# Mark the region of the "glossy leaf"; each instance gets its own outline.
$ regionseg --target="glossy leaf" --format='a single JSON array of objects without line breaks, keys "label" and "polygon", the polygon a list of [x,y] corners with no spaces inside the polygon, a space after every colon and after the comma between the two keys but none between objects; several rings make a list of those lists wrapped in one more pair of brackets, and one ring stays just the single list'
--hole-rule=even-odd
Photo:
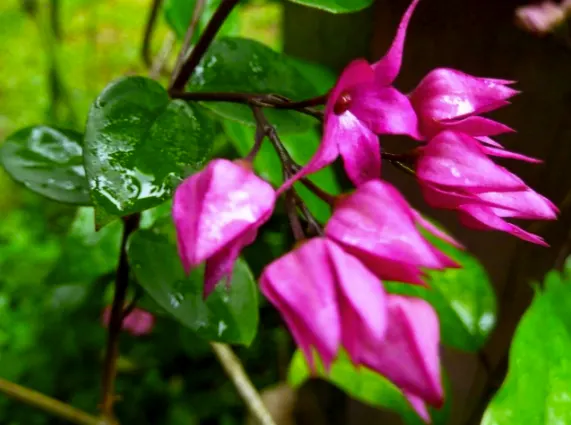
[{"label": "glossy leaf", "polygon": [[97,209],[103,209],[106,214],[121,216],[126,215],[156,206],[169,198],[174,188],[183,177],[200,167],[207,158],[211,150],[214,133],[213,121],[199,105],[170,100],[165,89],[153,80],[141,77],[126,77],[111,83],[94,102],[89,113],[85,137],[85,165],[93,201]]},{"label": "glossy leaf", "polygon": [[[184,39],[186,32],[191,20],[196,3],[196,0],[167,0],[164,5],[164,13],[166,21],[180,40]],[[221,2],[221,0],[206,0],[203,11],[201,15],[193,36],[193,44],[195,43],[207,24],[213,14]],[[228,17],[218,32],[216,36],[227,36],[236,35],[239,30],[239,19],[238,10],[234,10]]]},{"label": "glossy leaf", "polygon": [[481,425],[547,425],[571,423],[571,359],[569,355],[571,348],[571,281],[568,275],[563,282],[558,274],[551,273],[546,280],[544,290],[537,290],[534,301],[519,323],[510,349],[508,374],[504,383],[486,410]]},{"label": "glossy leaf", "polygon": [[310,62],[296,58],[291,58],[292,62],[303,76],[307,80],[315,87],[318,93],[324,94],[330,91],[336,82],[336,76],[332,71],[322,65],[316,63]]},{"label": "glossy leaf", "polygon": [[45,279],[49,284],[58,285],[80,283],[90,283],[100,276],[114,271],[117,265],[122,231],[122,222],[115,222],[96,232],[95,227],[94,209],[90,207],[79,208],[66,239],[64,240],[60,257],[52,270]]},{"label": "glossy leaf", "polygon": [[173,227],[170,220],[147,230],[139,230],[129,239],[128,252],[129,260],[138,282],[155,302],[178,321],[198,334],[205,339],[249,345],[255,336],[258,320],[258,309],[257,290],[254,279],[246,263],[241,259],[235,264],[230,290],[221,282],[205,302],[203,298],[203,271],[199,269],[192,271],[190,276],[186,277],[179,258],[174,240]]},{"label": "glossy leaf", "polygon": [[[301,164],[306,164],[316,151],[320,142],[319,132],[314,128],[302,133],[286,134],[281,137],[282,142],[294,160]],[[257,173],[276,187],[283,183],[281,164],[278,156],[270,143],[266,139],[254,162],[254,166]],[[247,155],[253,144],[255,131],[253,127],[245,126],[235,122],[224,121],[223,125],[226,133],[234,145],[239,154],[243,156]],[[298,182],[295,187],[306,204],[320,222],[325,223],[331,214],[329,206]],[[326,192],[336,195],[340,193],[341,189],[336,179],[335,173],[330,166],[310,176],[310,179]]]},{"label": "glossy leaf", "polygon": [[373,0],[290,0],[290,1],[310,7],[319,9],[333,13],[349,13],[358,11],[370,6],[373,2]]},{"label": "glossy leaf", "polygon": [[461,268],[449,269],[442,271],[429,271],[426,280],[428,287],[424,287],[393,282],[383,282],[390,292],[420,297],[428,301],[436,310],[440,319],[442,343],[461,350],[476,351],[482,347],[496,324],[496,298],[489,277],[480,262],[466,251],[460,250],[427,233],[425,236],[438,248],[461,265]]},{"label": "glossy leaf", "polygon": [[[400,390],[385,378],[373,371],[364,367],[356,368],[343,351],[333,363],[329,373],[325,372],[322,366],[318,366],[317,376],[326,380],[337,386],[355,399],[373,406],[391,410],[399,414],[406,425],[423,425],[424,423],[417,415],[402,394]],[[313,376],[301,351],[297,350],[291,360],[288,376],[288,382],[294,387],[298,387]],[[430,409],[432,421],[434,425],[446,424],[449,416],[449,400],[441,410]]]},{"label": "glossy leaf", "polygon": [[72,204],[87,205],[91,203],[85,171],[83,164],[83,136],[75,131],[58,129],[42,126],[36,126],[20,130],[7,137],[0,150],[0,161],[10,176],[31,190],[53,200]]},{"label": "glossy leaf", "polygon": [[[261,94],[268,93],[276,93],[294,100],[300,100],[321,94],[311,82],[304,78],[293,61],[289,58],[256,41],[242,38],[221,38],[213,42],[195,72],[189,83],[189,90],[203,92],[245,92]],[[314,118],[306,116],[294,111],[267,109],[264,113],[280,132],[287,131],[296,132],[303,131],[313,126],[317,122]],[[256,125],[249,106],[225,102],[209,102],[202,103],[224,118],[230,119],[252,125]]]}]

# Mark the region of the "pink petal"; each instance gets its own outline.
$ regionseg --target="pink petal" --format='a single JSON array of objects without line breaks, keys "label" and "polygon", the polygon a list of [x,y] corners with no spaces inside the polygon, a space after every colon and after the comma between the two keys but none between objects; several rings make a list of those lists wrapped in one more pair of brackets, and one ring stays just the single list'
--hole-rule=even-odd
[{"label": "pink petal", "polygon": [[[344,168],[349,178],[356,187],[372,179],[380,178],[381,162],[380,145],[377,136],[371,131],[349,111],[331,120],[331,131],[324,135],[323,143],[335,143],[339,146],[339,150],[344,162]],[[330,141],[329,138],[335,141]]]},{"label": "pink petal", "polygon": [[542,160],[530,157],[500,148],[501,149],[491,147],[483,146],[485,153],[491,156],[507,158],[524,161],[531,163],[542,163]]},{"label": "pink petal", "polygon": [[395,37],[389,49],[383,58],[374,64],[372,66],[375,72],[376,79],[379,84],[387,86],[393,83],[399,73],[402,62],[404,43],[409,22],[417,5],[419,0],[413,0],[405,12],[398,27]]},{"label": "pink petal", "polygon": [[385,339],[381,345],[369,345],[370,350],[366,354],[365,364],[386,377],[405,392],[413,394],[430,404],[439,407],[443,401],[443,390],[441,381],[439,357],[439,341],[440,337],[438,317],[432,307],[425,300],[395,295],[388,295],[389,315],[389,322]]},{"label": "pink petal", "polygon": [[515,95],[519,92],[506,86],[507,81],[494,79],[475,77],[456,70],[445,68],[438,68],[428,73],[410,95],[411,102],[425,121],[439,121],[453,119],[485,111],[490,111],[490,105],[502,106],[502,102]]},{"label": "pink petal", "polygon": [[179,253],[186,269],[194,267],[213,256],[247,232],[257,228],[268,219],[275,202],[275,193],[271,185],[258,177],[247,168],[227,160],[219,159],[210,162],[206,169],[186,179],[176,190],[173,201],[173,217],[177,233]]},{"label": "pink petal", "polygon": [[394,187],[387,183],[379,180],[371,180],[361,186],[352,194],[340,201],[336,206],[332,216],[325,229],[325,234],[345,247],[351,247],[353,253],[368,254],[380,261],[400,263],[417,267],[443,268],[443,264],[436,249],[423,238],[416,226],[412,210],[406,201]]},{"label": "pink petal", "polygon": [[127,330],[130,333],[135,336],[141,336],[149,334],[153,329],[155,320],[154,316],[150,313],[139,308],[135,308],[123,321],[123,329]]},{"label": "pink petal", "polygon": [[382,87],[377,84],[373,85],[366,84],[355,87],[351,92],[352,103],[350,109],[353,114],[376,134],[384,134],[407,135],[416,139],[420,139],[417,116],[407,96],[401,93],[393,87]]},{"label": "pink petal", "polygon": [[430,424],[431,422],[431,417],[425,402],[420,398],[410,393],[404,392],[404,396],[419,416],[425,423]]},{"label": "pink petal", "polygon": [[476,136],[475,139],[476,139],[485,145],[487,145],[501,149],[503,149],[503,146],[497,142],[490,138],[485,136]]},{"label": "pink petal", "polygon": [[460,249],[465,249],[464,246],[457,241],[451,236],[439,228],[417,211],[418,210],[412,209],[414,215],[416,223],[433,235],[446,242]]},{"label": "pink petal", "polygon": [[360,364],[363,339],[381,342],[385,334],[387,324],[386,295],[383,287],[378,278],[374,275],[357,259],[344,251],[332,241],[327,242],[331,264],[336,274],[339,293],[338,299],[342,321],[342,339],[344,347],[355,364]]},{"label": "pink petal", "polygon": [[490,192],[479,194],[478,197],[490,204],[499,207],[493,209],[498,216],[535,220],[533,219],[549,220],[553,220],[557,218],[558,208],[549,200],[536,192],[529,187],[525,190],[512,192]]},{"label": "pink petal", "polygon": [[479,230],[497,230],[506,232],[521,239],[543,246],[549,246],[541,237],[528,232],[513,224],[507,222],[495,214],[492,208],[474,205],[464,205],[459,208],[460,216],[460,222],[466,226],[472,228]]},{"label": "pink petal", "polygon": [[526,187],[523,181],[503,167],[496,164],[484,153],[480,144],[474,139],[464,134],[451,131],[443,131],[435,137],[423,148],[422,153],[417,163],[417,177],[421,180],[435,185],[474,192],[494,190],[518,190]]},{"label": "pink petal", "polygon": [[452,130],[465,133],[473,137],[492,136],[510,132],[514,132],[514,130],[505,125],[490,119],[478,116],[471,116],[460,120],[456,120],[452,121],[448,120],[443,120],[438,123],[442,129]]},{"label": "pink petal", "polygon": [[331,265],[327,240],[320,238],[314,238],[304,243],[296,249],[273,262],[265,268],[260,279],[260,287],[262,292],[280,312],[310,365],[313,366],[312,346],[317,350],[325,366],[328,368],[337,354],[341,340],[341,320],[336,291],[336,272]]}]

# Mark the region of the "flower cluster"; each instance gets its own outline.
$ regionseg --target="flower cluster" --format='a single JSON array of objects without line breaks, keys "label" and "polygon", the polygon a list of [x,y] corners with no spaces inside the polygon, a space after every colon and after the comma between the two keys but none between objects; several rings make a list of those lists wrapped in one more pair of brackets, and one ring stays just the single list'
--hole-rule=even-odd
[{"label": "flower cluster", "polygon": [[[177,231],[179,254],[187,271],[202,263],[206,264],[204,294],[208,295],[221,279],[229,277],[241,249],[255,240],[259,228],[268,220],[280,195],[294,193],[294,183],[342,158],[347,175],[355,186],[354,192],[334,198],[330,220],[311,237],[300,239],[293,250],[267,266],[260,277],[261,291],[279,311],[312,368],[316,352],[327,370],[343,348],[355,365],[361,365],[380,373],[400,388],[420,416],[429,421],[427,405],[440,406],[443,398],[439,359],[439,321],[434,309],[424,300],[387,293],[382,284],[383,280],[423,286],[425,270],[441,270],[459,265],[432,246],[423,235],[427,232],[461,248],[458,243],[422,217],[391,184],[381,179],[381,160],[386,159],[414,173],[428,204],[433,207],[456,210],[463,224],[476,229],[499,230],[538,244],[546,242],[505,219],[554,219],[557,211],[553,204],[530,188],[518,177],[495,162],[493,158],[508,158],[530,162],[539,161],[507,150],[491,138],[512,129],[481,115],[505,105],[518,92],[511,87],[512,81],[475,77],[455,70],[442,68],[431,71],[410,94],[401,93],[393,84],[400,70],[407,27],[418,0],[413,0],[403,17],[389,52],[375,64],[358,59],[348,65],[327,97],[324,113],[322,142],[314,157],[302,167],[289,168],[283,185],[276,190],[252,172],[251,161],[215,159],[201,172],[190,177],[178,187],[174,197],[173,216]],[[409,136],[418,142],[418,148],[405,154],[389,154],[381,150],[378,136],[396,134]]]}]

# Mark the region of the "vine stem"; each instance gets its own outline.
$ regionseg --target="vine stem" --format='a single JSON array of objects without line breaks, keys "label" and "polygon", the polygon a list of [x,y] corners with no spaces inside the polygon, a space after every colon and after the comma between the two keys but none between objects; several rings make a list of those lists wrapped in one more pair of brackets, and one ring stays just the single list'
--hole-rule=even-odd
[{"label": "vine stem", "polygon": [[58,400],[47,396],[38,392],[0,378],[0,392],[14,399],[47,412],[53,415],[79,425],[103,425],[110,424],[103,419],[93,416]]},{"label": "vine stem", "polygon": [[211,342],[210,345],[219,361],[227,374],[235,386],[238,392],[251,412],[256,418],[261,425],[276,425],[270,413],[264,404],[260,395],[249,378],[240,360],[228,345],[214,342]]},{"label": "vine stem", "polygon": [[114,388],[117,371],[117,365],[119,338],[124,317],[124,305],[126,300],[129,278],[129,267],[126,250],[126,247],[129,236],[139,227],[140,218],[140,214],[134,214],[130,216],[123,217],[124,226],[120,250],[120,256],[115,281],[115,291],[108,328],[108,335],[102,377],[102,400],[100,406],[101,412],[106,418],[113,419],[114,417],[113,406],[116,399]]},{"label": "vine stem", "polygon": [[141,50],[141,54],[144,62],[147,67],[152,67],[152,59],[150,51],[150,47],[152,36],[154,32],[155,26],[162,1],[163,0],[152,0],[151,8],[149,14],[145,28],[144,33],[142,46]]},{"label": "vine stem", "polygon": [[169,92],[178,91],[182,90],[207,50],[218,31],[228,16],[240,0],[222,0],[219,6],[213,15],[195,46],[185,62],[181,65],[180,70],[174,79],[169,89]]}]

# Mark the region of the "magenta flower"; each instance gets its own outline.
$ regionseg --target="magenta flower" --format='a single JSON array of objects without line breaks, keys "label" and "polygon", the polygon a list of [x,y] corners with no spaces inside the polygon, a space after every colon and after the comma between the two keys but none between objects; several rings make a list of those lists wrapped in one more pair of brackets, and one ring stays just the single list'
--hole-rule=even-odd
[{"label": "magenta flower", "polygon": [[208,295],[222,278],[230,276],[234,264],[242,248],[253,242],[257,234],[257,230],[270,216],[274,206],[276,195],[271,185],[255,175],[245,162],[237,163],[222,159],[217,159],[210,162],[204,170],[189,177],[177,188],[173,200],[173,218],[177,233],[178,252],[186,272],[206,262],[204,294]]},{"label": "magenta flower", "polygon": [[[507,86],[514,81],[475,77],[453,69],[439,68],[428,73],[410,95],[410,100],[418,116],[420,128],[423,136],[428,140],[440,131],[447,129],[452,129],[477,137],[491,136],[512,131],[509,127],[489,119],[478,116],[478,114],[491,111],[508,104],[507,100],[519,92]],[[487,139],[487,143],[496,143]]]},{"label": "magenta flower", "polygon": [[280,312],[311,367],[314,367],[312,348],[316,350],[327,369],[336,357],[341,346],[343,346],[355,364],[361,364],[365,344],[379,343],[383,340],[386,329],[386,295],[380,281],[363,265],[353,256],[343,251],[337,244],[324,238],[315,238],[303,243],[294,250],[268,265],[264,270],[260,279],[261,291],[274,305]]},{"label": "magenta flower", "polygon": [[377,134],[399,134],[419,138],[416,113],[407,97],[391,86],[398,74],[402,60],[402,54],[408,23],[419,0],[413,0],[404,15],[399,26],[394,40],[387,54],[375,64],[371,65],[366,61],[361,59],[351,62],[345,69],[329,95],[325,108],[324,121],[324,134],[319,149],[307,165],[298,173],[281,187],[280,191],[286,190],[297,180],[330,164],[340,155],[343,159],[346,172],[353,183],[357,186],[371,179],[379,178],[381,166],[380,147]]},{"label": "magenta flower", "polygon": [[[134,336],[142,336],[151,333],[154,326],[155,320],[154,316],[150,313],[144,310],[138,308],[134,308],[127,317],[124,318],[122,325],[122,329],[128,332]],[[111,306],[107,306],[103,311],[102,318],[102,324],[108,328],[111,314]]]},{"label": "magenta flower", "polygon": [[404,394],[416,411],[427,423],[431,420],[426,408],[426,403],[438,407],[442,406],[444,396],[441,377],[439,349],[440,334],[438,316],[432,307],[424,300],[396,295],[387,295],[388,314],[387,329],[385,337],[380,344],[373,344],[368,345],[364,355],[363,364],[384,376],[403,390]]},{"label": "magenta flower", "polygon": [[[459,211],[461,222],[469,227],[484,230],[498,230],[510,233],[517,237],[538,244],[545,245],[543,238],[525,231],[517,226],[504,220],[506,218],[549,220],[555,219],[558,211],[550,201],[527,186],[522,180],[506,169],[494,163],[488,156],[497,154],[495,149],[484,147],[470,136],[452,131],[443,131],[421,148],[416,168],[417,176],[422,187],[424,197],[430,206],[437,208],[455,209]],[[501,156],[527,160],[531,159],[507,151],[497,150],[501,152]]]},{"label": "magenta flower", "polygon": [[[382,279],[419,284],[423,284],[421,268],[440,269],[458,266],[454,262],[432,246],[420,233],[419,227],[424,227],[427,231],[435,233],[439,236],[444,235],[424,220],[410,206],[399,192],[391,184],[377,180],[372,180],[357,188],[354,193],[341,199],[335,206],[333,214],[325,229],[325,235],[340,244],[343,248],[363,262],[372,272]],[[456,244],[449,236],[448,241]]]}]

